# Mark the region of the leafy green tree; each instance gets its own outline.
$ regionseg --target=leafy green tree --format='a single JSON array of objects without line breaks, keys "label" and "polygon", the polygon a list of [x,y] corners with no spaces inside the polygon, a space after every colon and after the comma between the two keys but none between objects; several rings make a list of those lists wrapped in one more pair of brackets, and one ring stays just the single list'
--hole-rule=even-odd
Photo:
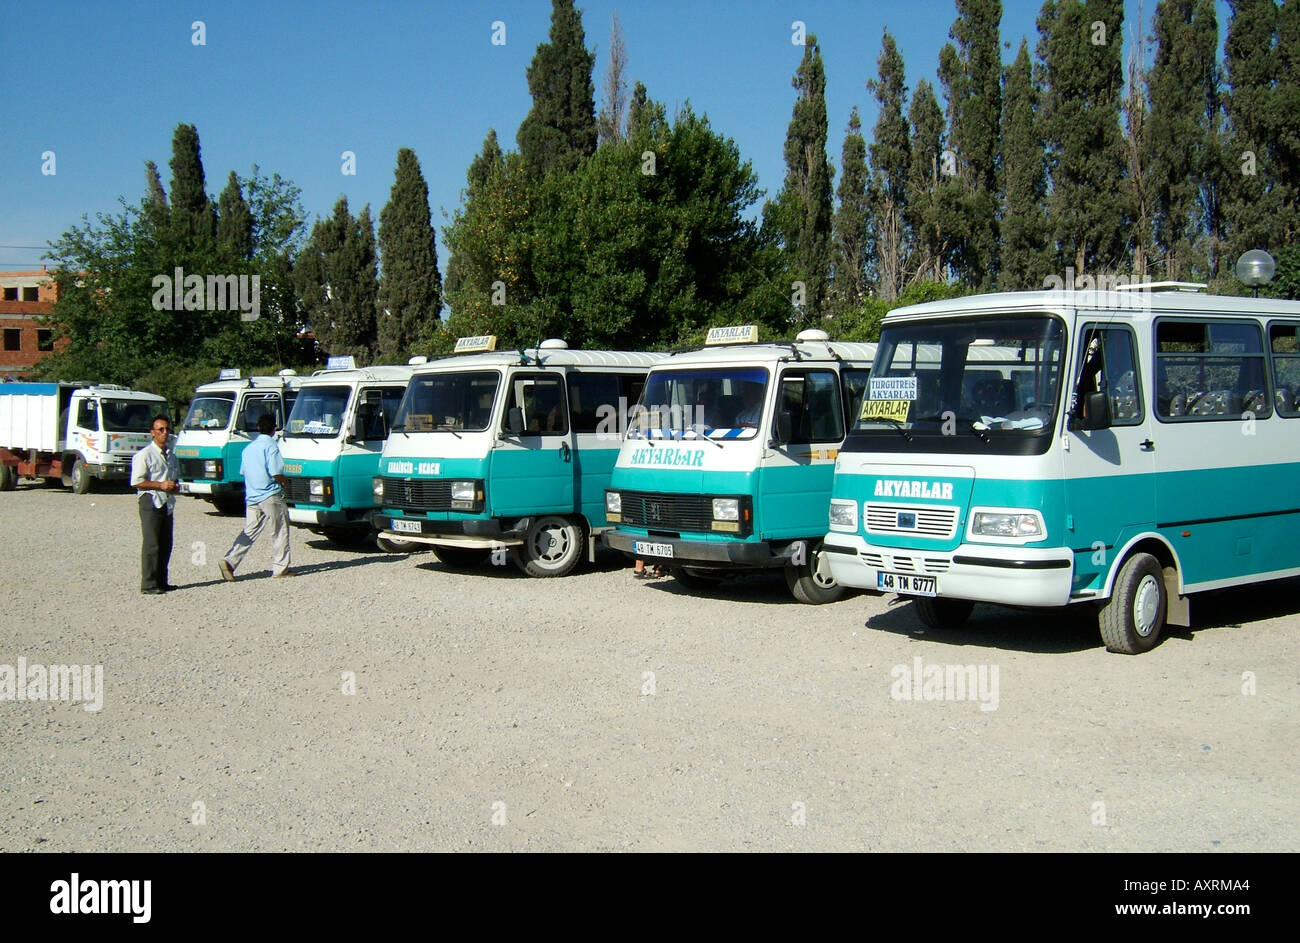
[{"label": "leafy green tree", "polygon": [[1274,135],[1274,160],[1279,188],[1279,210],[1278,229],[1281,241],[1290,246],[1300,245],[1300,0],[1283,0],[1278,12],[1276,54],[1275,112],[1278,120]]},{"label": "leafy green tree", "polygon": [[913,93],[909,116],[912,127],[906,197],[903,210],[909,250],[907,262],[908,281],[944,282],[946,270],[965,226],[961,202],[970,195],[969,187],[942,172],[945,148],[943,114],[930,83],[922,78]]},{"label": "leafy green tree", "polygon": [[855,105],[851,112],[842,148],[842,173],[837,192],[838,205],[833,222],[835,250],[834,307],[841,312],[857,306],[867,294],[869,286],[867,279],[867,235],[870,213],[867,190],[869,172],[866,161],[866,143],[861,131],[861,122],[858,109]]},{"label": "leafy green tree", "polygon": [[1002,8],[1000,0],[956,0],[958,16],[949,33],[957,45],[947,44],[941,49],[939,74],[946,90],[949,107],[948,145],[952,148],[958,201],[954,204],[961,209],[955,220],[952,261],[960,278],[984,289],[992,287],[997,270],[997,232],[999,125],[1001,109],[1001,66],[999,31]]},{"label": "leafy green tree", "polygon": [[1000,229],[1002,242],[1000,256],[999,288],[1003,290],[1022,290],[1042,287],[1050,262],[1045,211],[1046,175],[1042,134],[1038,114],[1038,93],[1032,78],[1032,67],[1027,42],[1022,40],[1016,57],[1005,73],[1001,137],[1003,194]]},{"label": "leafy green tree", "polygon": [[1057,247],[1060,262],[1073,267],[1076,273],[1120,269],[1126,262],[1131,201],[1124,183],[1126,162],[1119,117],[1123,72],[1121,56],[1123,15],[1123,0],[1088,0],[1087,4],[1066,0],[1046,0],[1039,18],[1039,56],[1043,64],[1043,127],[1049,155],[1050,187],[1048,202],[1049,231]]},{"label": "leafy green tree", "polygon": [[427,345],[440,325],[442,283],[437,261],[436,238],[432,225],[428,200],[428,188],[415,153],[406,147],[398,151],[395,178],[389,201],[380,214],[379,241],[382,263],[378,305],[379,309],[378,334],[380,355],[389,362],[405,362],[416,345]]},{"label": "leafy green tree", "polygon": [[576,10],[572,0],[553,0],[549,42],[540,44],[526,72],[533,105],[518,130],[517,141],[527,169],[533,176],[541,176],[557,170],[566,171],[574,169],[582,159],[595,152],[597,140],[592,74],[595,56],[586,49],[580,11]]},{"label": "leafy green tree", "polygon": [[802,284],[803,305],[796,304],[795,320],[799,325],[817,324],[828,312],[829,276],[832,264],[832,196],[831,171],[826,157],[827,121],[824,66],[816,36],[809,33],[792,85],[798,91],[785,142],[786,177],[783,188],[775,200],[764,207],[764,228],[770,231],[785,251],[792,283]]},{"label": "leafy green tree", "polygon": [[351,215],[346,196],[337,201],[330,219],[317,221],[296,269],[299,296],[303,315],[308,320],[321,347],[326,353],[339,355],[352,354],[359,364],[370,363],[378,344],[376,313],[378,291],[377,264],[373,226],[368,204],[356,218]]},{"label": "leafy green tree", "polygon": [[910,157],[908,122],[903,113],[907,93],[904,64],[893,37],[886,31],[882,39],[882,50],[878,60],[878,79],[869,80],[867,86],[877,100],[878,115],[869,149],[871,173],[869,195],[874,229],[869,239],[870,255],[879,297],[887,301],[896,297],[905,282],[906,243],[904,225]]}]

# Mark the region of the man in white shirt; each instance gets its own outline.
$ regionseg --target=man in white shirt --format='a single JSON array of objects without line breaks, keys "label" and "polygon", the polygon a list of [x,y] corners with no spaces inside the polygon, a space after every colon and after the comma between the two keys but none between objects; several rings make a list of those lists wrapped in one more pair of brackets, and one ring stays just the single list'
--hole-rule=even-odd
[{"label": "man in white shirt", "polygon": [[139,492],[139,510],[142,528],[141,589],[142,594],[157,595],[175,588],[168,581],[168,567],[173,544],[173,519],[178,485],[178,462],[174,452],[169,418],[158,414],[151,423],[152,443],[133,456],[130,482]]}]

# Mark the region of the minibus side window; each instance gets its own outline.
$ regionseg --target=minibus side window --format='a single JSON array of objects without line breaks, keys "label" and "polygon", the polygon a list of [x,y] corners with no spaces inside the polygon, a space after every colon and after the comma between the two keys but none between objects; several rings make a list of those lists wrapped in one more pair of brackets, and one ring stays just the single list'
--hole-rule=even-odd
[{"label": "minibus side window", "polygon": [[1160,320],[1156,324],[1156,395],[1157,415],[1163,421],[1193,419],[1240,420],[1247,411],[1261,419],[1272,414],[1272,404],[1267,388],[1260,324],[1256,322]]},{"label": "minibus side window", "polygon": [[505,414],[506,423],[512,409],[522,409],[525,435],[565,435],[568,431],[568,413],[565,400],[565,389],[562,376],[538,374],[529,375],[516,374],[511,385],[511,393]]},{"label": "minibus side window", "polygon": [[836,373],[832,371],[817,370],[797,373],[789,372],[783,374],[777,407],[778,415],[783,412],[790,416],[791,444],[838,441],[843,438],[843,414]]},{"label": "minibus side window", "polygon": [[1300,416],[1300,324],[1274,322],[1269,325],[1270,344],[1273,376],[1275,407],[1280,416],[1291,417]]},{"label": "minibus side window", "polygon": [[[594,433],[600,431],[616,432],[617,414],[621,392],[619,375],[609,373],[578,372],[568,376],[569,413],[574,433]],[[606,424],[601,428],[602,420]]]},{"label": "minibus side window", "polygon": [[[1096,380],[1090,381],[1085,392],[1103,391],[1107,394],[1112,426],[1141,425],[1144,413],[1140,389],[1140,377],[1135,356],[1135,339],[1130,329],[1123,327],[1100,327],[1091,323],[1085,327],[1080,345],[1081,357],[1081,373],[1085,368],[1095,374]],[[1095,340],[1097,345],[1090,359],[1088,353]]]},{"label": "minibus side window", "polygon": [[840,377],[843,389],[843,400],[845,415],[847,423],[852,424],[857,418],[869,381],[870,369],[846,369],[841,371]]},{"label": "minibus side window", "polygon": [[258,433],[258,421],[262,415],[269,414],[274,417],[276,428],[281,428],[283,424],[280,399],[277,393],[268,395],[246,397],[244,401],[242,427],[243,431],[254,434]]}]

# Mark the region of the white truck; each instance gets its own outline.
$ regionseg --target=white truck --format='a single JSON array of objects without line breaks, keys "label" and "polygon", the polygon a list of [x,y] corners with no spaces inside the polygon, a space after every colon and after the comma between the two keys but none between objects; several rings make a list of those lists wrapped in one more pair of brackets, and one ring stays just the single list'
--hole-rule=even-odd
[{"label": "white truck", "polygon": [[162,396],[130,390],[122,386],[81,382],[53,382],[49,383],[0,383],[0,491],[14,490],[20,477],[44,480],[48,485],[64,484],[80,495],[89,492],[95,480],[128,481],[133,454],[149,444],[152,417],[169,412]]}]

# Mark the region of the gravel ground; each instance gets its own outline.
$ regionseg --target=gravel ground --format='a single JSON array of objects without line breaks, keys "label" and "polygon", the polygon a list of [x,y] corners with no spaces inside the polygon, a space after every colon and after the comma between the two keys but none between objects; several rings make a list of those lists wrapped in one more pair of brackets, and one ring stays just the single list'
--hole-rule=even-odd
[{"label": "gravel ground", "polygon": [[[0,851],[377,850],[708,850],[1297,851],[1300,605],[1296,580],[1224,593],[1194,602],[1195,632],[1180,630],[1139,658],[1108,654],[1083,614],[1014,612],[981,606],[964,631],[927,632],[897,597],[854,596],[823,608],[795,604],[778,575],[736,580],[710,596],[688,594],[671,579],[637,583],[613,553],[569,579],[529,580],[509,566],[452,573],[427,552],[408,556],[337,549],[299,529],[292,536],[297,580],[271,580],[269,534],[253,548],[235,585],[223,583],[214,565],[242,525],[192,498],[179,501],[171,579],[181,590],[159,598],[138,594],[139,521],[127,490],[81,496],[28,483],[0,497],[5,546],[0,601],[6,614],[0,663],[103,665],[103,710],[65,702],[0,700]],[[917,661],[926,667],[970,664],[987,672],[983,699],[897,699]],[[344,693],[346,671],[355,674],[355,694]]]}]

